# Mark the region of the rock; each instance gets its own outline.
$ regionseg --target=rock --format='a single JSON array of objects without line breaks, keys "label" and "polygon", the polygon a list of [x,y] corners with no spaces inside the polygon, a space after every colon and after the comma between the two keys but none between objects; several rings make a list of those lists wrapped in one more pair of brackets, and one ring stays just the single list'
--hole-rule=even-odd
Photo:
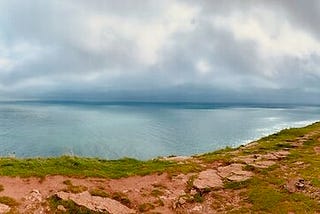
[{"label": "rock", "polygon": [[289,151],[281,150],[282,151],[273,152],[272,154],[278,158],[279,159],[281,159],[286,157],[291,153]]},{"label": "rock", "polygon": [[239,182],[245,181],[251,178],[253,175],[251,172],[246,172],[246,174],[240,175],[232,175],[226,178],[230,181]]},{"label": "rock", "polygon": [[244,181],[250,179],[253,175],[253,173],[248,171],[243,170],[243,167],[246,165],[240,164],[233,164],[226,166],[222,167],[218,167],[218,173],[222,178],[226,178],[231,181],[235,181],[237,182]]},{"label": "rock", "polygon": [[196,212],[200,212],[202,210],[202,206],[200,205],[196,206],[191,209],[191,211]]},{"label": "rock", "polygon": [[221,177],[218,175],[216,170],[209,169],[199,173],[198,178],[194,181],[193,185],[195,188],[200,190],[208,188],[221,188],[223,187],[223,183]]},{"label": "rock", "polygon": [[24,208],[28,213],[32,213],[37,214],[44,213],[45,211],[44,207],[42,205],[43,199],[42,195],[39,190],[35,189],[28,194],[24,197],[25,203]]},{"label": "rock", "polygon": [[296,178],[294,179],[290,179],[286,184],[284,187],[291,193],[297,192],[297,190],[303,190],[305,188],[306,184],[305,185],[305,180],[300,178]]},{"label": "rock", "polygon": [[318,146],[316,147],[314,147],[314,152],[315,150],[316,154],[320,154],[320,147]]},{"label": "rock", "polygon": [[262,159],[271,160],[278,160],[278,156],[277,158],[274,154],[270,153],[268,154],[262,155]]},{"label": "rock", "polygon": [[11,208],[7,205],[0,203],[0,214],[8,213],[9,212]]},{"label": "rock", "polygon": [[60,192],[56,193],[56,196],[63,200],[71,200],[78,205],[83,206],[91,210],[99,212],[103,212],[106,211],[111,214],[127,214],[136,213],[135,211],[125,206],[119,202],[115,200],[108,198],[104,198],[96,196],[91,196],[89,192],[87,191],[86,191],[79,194],[68,193],[64,192]]},{"label": "rock", "polygon": [[294,163],[295,165],[299,165],[299,166],[304,164],[304,162],[300,161]]},{"label": "rock", "polygon": [[189,156],[173,156],[171,157],[165,157],[162,159],[169,161],[182,162],[187,161],[193,158]]},{"label": "rock", "polygon": [[305,188],[305,180],[303,179],[298,179],[298,181],[296,181],[295,185],[297,189],[301,189],[300,190]]},{"label": "rock", "polygon": [[67,211],[65,207],[62,205],[58,205],[57,208],[57,210],[64,212],[66,212]]},{"label": "rock", "polygon": [[267,168],[277,163],[274,161],[269,160],[267,161],[260,161],[253,164],[250,164],[253,166],[259,168]]}]

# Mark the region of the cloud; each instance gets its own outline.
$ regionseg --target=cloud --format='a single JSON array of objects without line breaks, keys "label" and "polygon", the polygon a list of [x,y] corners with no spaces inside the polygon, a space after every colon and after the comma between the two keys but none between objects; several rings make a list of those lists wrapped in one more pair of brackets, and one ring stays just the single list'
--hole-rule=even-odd
[{"label": "cloud", "polygon": [[193,1],[165,0],[137,1],[91,0],[43,1],[33,0],[26,2],[15,0],[2,0],[0,6],[0,99],[60,99],[162,101],[243,102],[292,102],[319,103],[320,87],[318,83],[320,78],[320,42],[319,13],[320,7],[318,1],[259,1]]}]

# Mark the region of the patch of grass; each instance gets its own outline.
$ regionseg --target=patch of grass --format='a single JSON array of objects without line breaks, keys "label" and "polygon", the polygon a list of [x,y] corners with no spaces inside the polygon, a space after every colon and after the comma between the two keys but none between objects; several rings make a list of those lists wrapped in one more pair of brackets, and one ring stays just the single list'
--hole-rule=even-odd
[{"label": "patch of grass", "polygon": [[[56,196],[51,196],[48,200],[49,206],[51,210],[53,213],[60,214],[60,213],[71,214],[77,213],[78,214],[100,214],[104,213],[107,214],[107,212],[96,212],[88,209],[88,208],[75,204],[73,201],[69,200],[66,201],[61,199]],[[60,205],[61,205],[66,208],[67,211],[65,212],[59,210],[56,208]]]},{"label": "patch of grass", "polygon": [[204,199],[203,195],[198,192],[193,196],[194,202],[201,203],[205,200]]},{"label": "patch of grass", "polygon": [[312,178],[311,180],[311,184],[316,187],[319,187],[320,189],[320,179],[318,178]]},{"label": "patch of grass", "polygon": [[250,184],[250,180],[245,180],[247,181],[235,182],[227,182],[224,184],[224,188],[229,189],[240,189],[245,188]]},{"label": "patch of grass", "polygon": [[249,196],[249,200],[253,205],[253,210],[260,211],[272,211],[273,209],[273,207],[278,206],[281,201],[283,198],[283,194],[282,194],[274,189],[269,187],[261,187],[259,188],[255,188],[250,191],[248,195]]},{"label": "patch of grass", "polygon": [[164,206],[164,202],[160,199],[159,199],[153,203],[157,206]]},{"label": "patch of grass", "polygon": [[92,189],[88,192],[93,196],[106,197],[110,197],[110,194],[103,190],[104,189],[97,188],[93,188],[95,189]]},{"label": "patch of grass", "polygon": [[150,194],[155,197],[158,197],[164,195],[164,192],[161,190],[157,189],[153,189]]},{"label": "patch of grass", "polygon": [[225,149],[221,149],[216,151],[207,153],[197,156],[196,157],[202,161],[208,163],[210,163],[216,161],[221,161],[227,164],[227,162],[228,164],[233,156],[234,158],[234,155],[230,153],[236,150],[235,148],[227,147]]},{"label": "patch of grass", "polygon": [[132,207],[131,201],[129,199],[124,193],[118,192],[116,192],[112,194],[111,198],[118,201],[122,204],[128,207]]},{"label": "patch of grass", "polygon": [[142,203],[144,204],[140,204],[138,207],[138,210],[141,212],[146,212],[151,210],[155,208],[155,206],[153,204],[149,203]]},{"label": "patch of grass", "polygon": [[186,173],[198,171],[201,169],[198,164],[194,163],[179,164],[174,162],[161,160],[156,160],[142,161],[129,158],[125,158],[117,160],[107,160],[95,158],[85,158],[66,156],[50,158],[48,158],[18,159],[20,158],[0,158],[0,176],[12,176],[29,177],[34,176],[39,177],[43,177],[47,175],[59,175],[81,177],[119,178],[137,175],[145,175],[153,173],[161,173],[165,172],[178,173]]},{"label": "patch of grass", "polygon": [[6,196],[0,196],[0,203],[7,205],[11,207],[18,206],[19,204],[16,200],[10,197]]},{"label": "patch of grass", "polygon": [[62,191],[73,193],[75,194],[83,192],[89,189],[85,186],[81,185],[73,185],[71,181],[70,180],[66,180],[63,182],[66,186],[67,184],[67,188]]}]

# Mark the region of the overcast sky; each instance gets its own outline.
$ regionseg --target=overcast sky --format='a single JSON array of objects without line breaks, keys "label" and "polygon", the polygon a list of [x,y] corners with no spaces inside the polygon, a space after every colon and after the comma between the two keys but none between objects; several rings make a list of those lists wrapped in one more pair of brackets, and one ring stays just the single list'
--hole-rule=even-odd
[{"label": "overcast sky", "polygon": [[289,102],[320,103],[320,1],[282,0],[251,1],[239,0],[175,1],[171,0],[38,0],[0,0],[0,100],[29,99],[128,101],[172,101],[215,102]]}]

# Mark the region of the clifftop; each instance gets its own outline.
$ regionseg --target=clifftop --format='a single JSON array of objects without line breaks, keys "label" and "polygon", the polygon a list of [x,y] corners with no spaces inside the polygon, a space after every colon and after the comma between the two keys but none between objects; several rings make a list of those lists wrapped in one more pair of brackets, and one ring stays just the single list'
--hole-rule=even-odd
[{"label": "clifftop", "polygon": [[252,212],[265,213],[320,213],[320,123],[316,123],[306,127],[288,129],[235,149],[228,148],[210,153],[189,157],[170,157],[147,161],[140,161],[132,159],[124,159],[111,161],[96,159],[72,157],[26,159],[6,158],[0,159],[0,213],[10,212],[15,213],[248,213]]}]

